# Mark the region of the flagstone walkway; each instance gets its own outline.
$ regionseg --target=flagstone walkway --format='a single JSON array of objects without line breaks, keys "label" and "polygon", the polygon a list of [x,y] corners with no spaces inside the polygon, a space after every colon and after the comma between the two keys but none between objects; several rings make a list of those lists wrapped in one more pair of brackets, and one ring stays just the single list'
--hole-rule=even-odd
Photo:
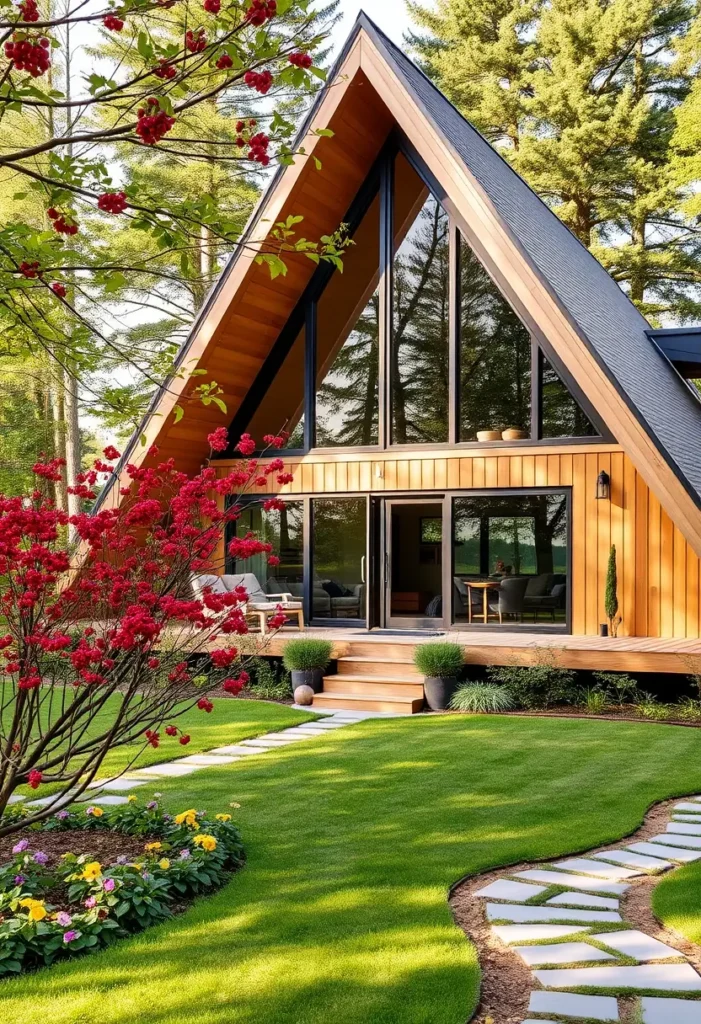
[{"label": "flagstone walkway", "polygon": [[[593,854],[559,860],[539,868],[504,870],[498,878],[470,893],[470,899],[482,901],[490,935],[524,963],[530,971],[532,989],[525,1024],[552,1024],[601,1021],[634,1021],[638,1024],[701,1024],[701,976],[681,951],[646,934],[626,921],[620,902],[635,881],[651,874],[658,875],[701,857],[701,796],[676,803],[666,830],[643,842],[619,843]],[[503,1024],[490,1010],[495,1024]]]}]

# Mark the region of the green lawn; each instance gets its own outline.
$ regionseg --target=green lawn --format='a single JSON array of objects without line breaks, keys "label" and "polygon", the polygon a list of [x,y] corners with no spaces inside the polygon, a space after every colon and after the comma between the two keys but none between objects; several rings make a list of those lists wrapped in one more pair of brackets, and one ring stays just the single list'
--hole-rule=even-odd
[{"label": "green lawn", "polygon": [[[244,739],[254,738],[268,732],[286,728],[319,717],[284,705],[252,700],[214,699],[214,711],[207,713],[195,708],[173,720],[184,733],[190,734],[191,740],[187,746],[180,745],[178,738],[168,738],[161,729],[161,745],[157,748],[137,743],[119,747],[110,752],[103,763],[97,776],[103,778],[119,774],[132,764],[134,757],[139,755],[132,767],[141,767],[209,750],[219,746],[237,743]],[[93,719],[90,731],[94,734],[102,731],[105,723],[112,720],[113,713],[109,705],[118,698],[111,698],[104,711]],[[57,788],[45,786],[41,791],[41,795],[47,795]],[[37,797],[37,793],[24,786],[19,791]]]},{"label": "green lawn", "polygon": [[697,944],[701,943],[701,862],[695,862],[684,867],[665,877],[653,891],[653,910],[657,918],[665,925]]},{"label": "green lawn", "polygon": [[184,916],[99,955],[0,985],[0,1022],[8,1024],[273,1024],[464,1024],[475,1004],[480,977],[474,949],[453,922],[446,899],[448,887],[463,875],[529,858],[549,858],[613,840],[635,830],[653,801],[701,790],[701,731],[660,725],[580,720],[439,716],[366,722],[309,742],[158,786],[173,812],[195,805],[217,812],[237,800],[249,865],[216,895],[199,903]]}]

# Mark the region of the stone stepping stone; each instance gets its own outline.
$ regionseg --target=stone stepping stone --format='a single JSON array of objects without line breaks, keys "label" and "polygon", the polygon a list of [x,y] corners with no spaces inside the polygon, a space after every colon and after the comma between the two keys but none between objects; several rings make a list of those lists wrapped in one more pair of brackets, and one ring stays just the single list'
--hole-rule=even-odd
[{"label": "stone stepping stone", "polygon": [[[45,806],[57,800],[58,794],[53,795],[26,802],[26,806]],[[56,810],[66,806],[72,802],[75,797],[75,793],[67,793],[61,801],[56,803]]]},{"label": "stone stepping stone", "polygon": [[701,991],[701,978],[689,963],[682,964],[653,964],[638,966],[583,967],[566,969],[538,970],[534,972],[534,976],[544,987],[560,989],[591,987],[615,990],[628,989],[690,992]]},{"label": "stone stepping stone", "polygon": [[638,867],[645,870],[667,870],[673,867],[671,862],[653,857],[632,853],[626,850],[612,850],[592,855],[593,857],[610,861],[614,861],[630,867]]},{"label": "stone stepping stone", "polygon": [[564,964],[602,960],[615,960],[616,957],[584,942],[564,943],[527,946],[514,946],[513,951],[517,953],[529,967],[547,964]]},{"label": "stone stepping stone", "polygon": [[272,740],[266,737],[262,737],[257,739],[248,739],[241,742],[243,746],[256,748],[270,750],[280,746],[287,746],[289,741],[272,739]]},{"label": "stone stepping stone", "polygon": [[535,885],[501,879],[496,881],[477,891],[472,895],[482,898],[508,900],[521,903],[533,897],[540,895],[547,890],[544,886]]},{"label": "stone stepping stone", "polygon": [[643,997],[641,1001],[642,1007],[642,1018],[643,1024],[701,1024],[701,1003],[682,999],[666,998]]},{"label": "stone stepping stone", "polygon": [[150,766],[149,768],[139,769],[134,773],[140,775],[146,775],[157,778],[179,777],[188,775],[198,770],[199,766],[188,764],[184,764],[179,761]]},{"label": "stone stepping stone", "polygon": [[618,1006],[617,1001],[614,997],[606,996],[593,996],[535,991],[531,995],[528,1008],[529,1012],[554,1014],[560,1017],[572,1017],[598,1021],[619,1021]]},{"label": "stone stepping stone", "polygon": [[568,892],[557,895],[546,901],[546,905],[561,905],[581,907],[587,907],[592,909],[613,910],[619,910],[619,900],[614,898],[608,898],[586,894],[579,892]]},{"label": "stone stepping stone", "polygon": [[688,847],[694,849],[701,850],[701,836],[664,833],[651,837],[650,842],[665,845],[672,845],[680,847]]},{"label": "stone stepping stone", "polygon": [[8,804],[13,804],[25,802],[26,798],[24,796],[13,794],[8,798]]},{"label": "stone stepping stone", "polygon": [[511,904],[488,903],[486,907],[487,919],[491,921],[502,920],[506,922],[520,923],[559,922],[584,922],[619,923],[623,920],[618,912],[609,911],[569,910],[544,906],[534,906]]},{"label": "stone stepping stone", "polygon": [[239,760],[234,756],[206,754],[194,754],[190,756],[182,759],[179,763],[198,765],[203,767],[208,766],[226,765]]},{"label": "stone stepping stone", "polygon": [[261,749],[256,749],[249,746],[243,746],[242,743],[213,749],[210,753],[239,756],[245,756],[255,754],[262,753]]},{"label": "stone stepping stone", "polygon": [[693,812],[697,814],[701,814],[701,804],[697,802],[697,803],[686,801],[674,805],[674,811],[680,811]]},{"label": "stone stepping stone", "polygon": [[524,878],[534,881],[541,882],[547,885],[557,885],[569,888],[575,888],[596,893],[604,893],[614,895],[621,895],[630,887],[629,885],[610,882],[603,879],[563,873],[552,870],[538,869],[529,869],[523,872],[516,873],[513,877]]},{"label": "stone stepping stone", "polygon": [[90,789],[95,788],[99,788],[103,791],[121,792],[130,790],[137,787],[148,784],[146,779],[134,779],[126,777],[120,777],[120,778],[109,780],[105,782],[95,782],[91,784]]},{"label": "stone stepping stone", "polygon": [[642,962],[683,957],[679,951],[637,930],[610,932],[590,936],[594,939],[622,954]]},{"label": "stone stepping stone", "polygon": [[555,863],[555,867],[562,869],[580,873],[591,874],[616,881],[637,876],[641,872],[631,869],[603,864],[583,858],[573,858]]},{"label": "stone stepping stone", "polygon": [[101,804],[112,806],[122,805],[128,803],[128,798],[124,796],[114,795],[105,795],[99,794],[96,796],[90,798],[90,803]]},{"label": "stone stepping stone", "polygon": [[660,856],[661,853],[672,860],[684,863],[691,862],[701,858],[701,852],[694,851],[689,849],[682,849],[653,842],[638,842],[629,846],[628,849],[635,852],[653,856]]},{"label": "stone stepping stone", "polygon": [[666,831],[668,832],[675,833],[698,836],[701,836],[701,824],[690,824],[672,821],[668,824]]},{"label": "stone stepping stone", "polygon": [[269,740],[276,740],[280,745],[298,743],[307,739],[310,737],[297,735],[293,736],[288,733],[270,733],[265,736],[264,739]]},{"label": "stone stepping stone", "polygon": [[527,942],[533,942],[567,937],[567,936],[591,930],[591,926],[577,925],[521,924],[496,926],[491,927],[491,932],[507,945],[512,945]]},{"label": "stone stepping stone", "polygon": [[676,813],[673,817],[673,821],[683,821],[697,824],[701,823],[701,817],[694,814]]}]

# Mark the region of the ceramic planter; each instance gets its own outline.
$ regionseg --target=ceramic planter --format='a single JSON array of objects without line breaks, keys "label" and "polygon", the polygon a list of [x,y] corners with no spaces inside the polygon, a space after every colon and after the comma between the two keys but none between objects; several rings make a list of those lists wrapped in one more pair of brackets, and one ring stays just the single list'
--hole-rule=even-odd
[{"label": "ceramic planter", "polygon": [[453,677],[424,677],[424,691],[426,702],[431,710],[437,711],[446,710],[459,682],[457,678]]},{"label": "ceramic planter", "polygon": [[321,693],[323,689],[323,685],[324,669],[318,668],[307,670],[294,670],[291,672],[292,686],[293,691],[300,686],[308,686],[316,693]]},{"label": "ceramic planter", "polygon": [[501,440],[501,433],[497,430],[482,430],[477,432],[477,439],[479,442],[496,441]]}]

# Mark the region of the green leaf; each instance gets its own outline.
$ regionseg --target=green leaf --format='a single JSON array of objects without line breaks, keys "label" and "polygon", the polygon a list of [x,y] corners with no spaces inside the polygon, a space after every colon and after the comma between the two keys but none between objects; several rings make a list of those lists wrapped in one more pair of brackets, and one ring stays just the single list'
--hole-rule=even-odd
[{"label": "green leaf", "polygon": [[327,73],[325,69],[314,66],[309,68],[309,73],[313,75],[322,81],[326,81],[327,77]]},{"label": "green leaf", "polygon": [[222,399],[212,395],[211,401],[212,400],[222,412],[224,414],[226,414],[228,410],[226,405]]},{"label": "green leaf", "polygon": [[174,418],[174,423],[176,424],[180,422],[184,415],[184,409],[180,405],[176,405],[173,410]]}]

